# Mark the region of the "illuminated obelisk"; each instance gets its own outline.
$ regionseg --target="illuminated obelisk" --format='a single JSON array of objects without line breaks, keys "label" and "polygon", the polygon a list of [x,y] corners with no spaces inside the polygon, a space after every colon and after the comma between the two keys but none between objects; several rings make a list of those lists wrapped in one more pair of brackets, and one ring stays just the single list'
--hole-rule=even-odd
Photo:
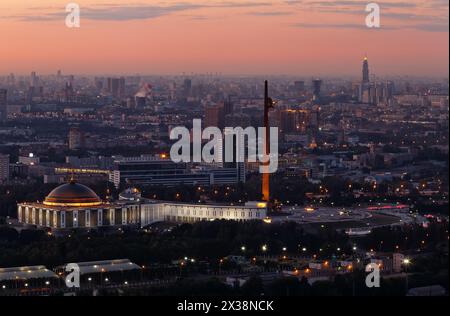
[{"label": "illuminated obelisk", "polygon": [[[266,79],[265,84],[264,107],[264,125],[265,129],[264,148],[264,153],[268,158],[270,155],[270,136],[269,115],[269,111],[273,106],[273,102],[271,98],[269,98],[268,89],[268,82]],[[270,202],[270,178],[269,167],[270,161],[266,161],[268,162],[263,163],[262,186],[262,200],[266,202]]]}]

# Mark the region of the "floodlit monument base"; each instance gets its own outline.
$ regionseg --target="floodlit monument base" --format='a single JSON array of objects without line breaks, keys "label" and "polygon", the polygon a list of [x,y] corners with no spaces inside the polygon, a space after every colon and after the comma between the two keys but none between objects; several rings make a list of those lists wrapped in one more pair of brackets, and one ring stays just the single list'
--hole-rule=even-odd
[{"label": "floodlit monument base", "polygon": [[158,201],[140,198],[117,201],[113,203],[103,203],[91,189],[75,183],[69,183],[61,186],[52,191],[43,203],[18,203],[18,219],[19,223],[55,230],[74,229],[89,229],[103,227],[144,227],[161,221],[189,223],[201,221],[225,220],[246,221],[267,219],[267,203],[256,203],[243,206],[235,206],[212,204],[192,204]]}]

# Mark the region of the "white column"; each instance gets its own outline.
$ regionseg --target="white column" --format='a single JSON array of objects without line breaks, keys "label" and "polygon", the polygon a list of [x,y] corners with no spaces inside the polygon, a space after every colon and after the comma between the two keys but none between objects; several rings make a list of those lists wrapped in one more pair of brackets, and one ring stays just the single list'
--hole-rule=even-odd
[{"label": "white column", "polygon": [[50,212],[51,211],[47,209],[46,212],[46,226],[49,227],[51,226]]},{"label": "white column", "polygon": [[29,207],[27,207],[29,206],[25,207],[25,217],[23,222],[25,223],[29,223]]},{"label": "white column", "polygon": [[18,221],[21,222],[22,222],[22,210],[23,210],[22,206],[19,205],[18,208]]},{"label": "white column", "polygon": [[42,226],[43,226],[43,210],[41,209],[39,209],[39,225]]},{"label": "white column", "polygon": [[103,224],[103,211],[102,209],[98,209],[97,212],[97,226],[102,226]]},{"label": "white column", "polygon": [[54,228],[57,228],[58,226],[57,211],[53,211],[53,224]]},{"label": "white column", "polygon": [[90,216],[90,210],[86,210],[85,213],[85,227],[91,227]]},{"label": "white column", "polygon": [[65,228],[66,226],[66,213],[65,211],[61,211],[61,228]]},{"label": "white column", "polygon": [[76,228],[79,226],[78,221],[79,223],[78,216],[79,215],[78,211],[74,211],[72,212],[73,216],[73,227]]},{"label": "white column", "polygon": [[115,209],[111,209],[109,210],[110,216],[110,224],[111,226],[115,226]]},{"label": "white column", "polygon": [[127,223],[127,210],[126,208],[122,208],[122,225],[126,225]]},{"label": "white column", "polygon": [[36,223],[36,210],[33,206],[32,211],[32,224],[35,225]]}]

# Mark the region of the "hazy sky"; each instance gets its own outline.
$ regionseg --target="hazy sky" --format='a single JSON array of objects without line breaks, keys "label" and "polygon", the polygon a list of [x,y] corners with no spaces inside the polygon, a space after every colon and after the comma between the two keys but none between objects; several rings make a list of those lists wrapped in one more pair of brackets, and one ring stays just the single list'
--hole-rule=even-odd
[{"label": "hazy sky", "polygon": [[[365,25],[365,5],[371,1],[357,0],[303,0],[295,1],[237,0],[179,0],[169,1],[135,0],[0,0],[0,73],[28,73],[33,70],[42,73],[55,73],[58,68],[65,73],[85,74],[104,73],[177,74],[184,72],[221,72],[227,74],[355,75],[360,76],[362,58],[367,52],[372,73],[380,75],[411,75],[448,76],[449,64],[449,0],[390,0],[376,1],[381,7],[381,29],[368,29]],[[81,28],[71,30],[65,26],[65,5],[70,2],[77,2],[81,8]]]}]

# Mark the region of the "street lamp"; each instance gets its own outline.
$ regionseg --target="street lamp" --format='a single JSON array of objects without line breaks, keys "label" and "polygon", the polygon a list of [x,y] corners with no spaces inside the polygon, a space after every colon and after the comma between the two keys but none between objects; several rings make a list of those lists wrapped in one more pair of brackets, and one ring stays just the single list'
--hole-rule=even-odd
[{"label": "street lamp", "polygon": [[409,258],[405,258],[403,261],[403,263],[405,270],[405,293],[407,294],[409,287],[408,271],[408,267],[411,263],[411,260]]}]

